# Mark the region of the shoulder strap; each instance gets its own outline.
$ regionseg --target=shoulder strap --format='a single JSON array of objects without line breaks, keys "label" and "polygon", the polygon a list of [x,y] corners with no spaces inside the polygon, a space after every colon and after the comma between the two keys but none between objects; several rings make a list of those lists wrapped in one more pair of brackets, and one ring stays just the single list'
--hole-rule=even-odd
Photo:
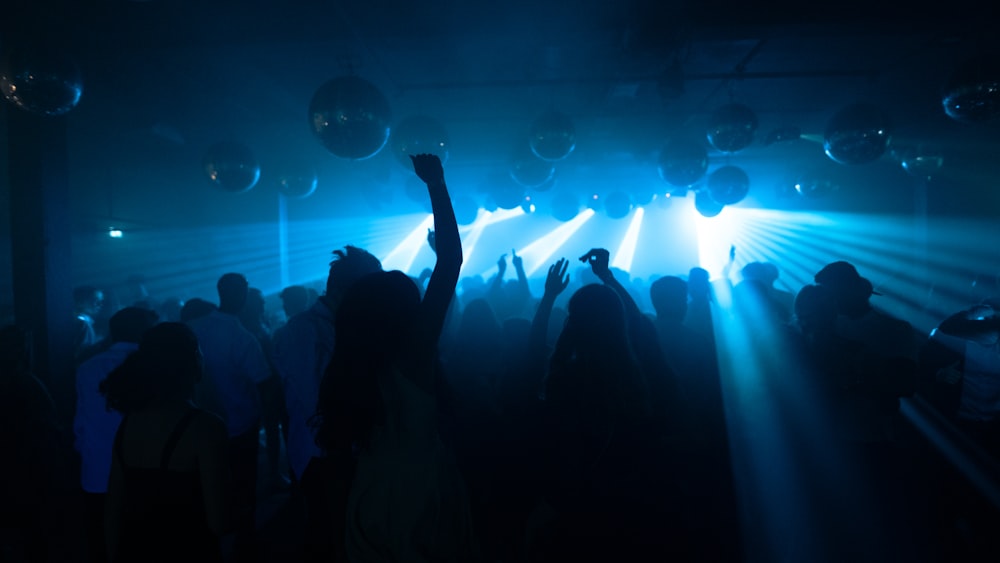
[{"label": "shoulder strap", "polygon": [[165,470],[168,468],[170,459],[177,443],[185,430],[198,412],[196,409],[190,409],[178,423],[168,438],[162,454],[160,469]]},{"label": "shoulder strap", "polygon": [[120,423],[114,439],[114,450],[117,454],[119,462],[124,470],[125,465],[122,446],[123,436],[129,416],[127,415],[123,417]]}]

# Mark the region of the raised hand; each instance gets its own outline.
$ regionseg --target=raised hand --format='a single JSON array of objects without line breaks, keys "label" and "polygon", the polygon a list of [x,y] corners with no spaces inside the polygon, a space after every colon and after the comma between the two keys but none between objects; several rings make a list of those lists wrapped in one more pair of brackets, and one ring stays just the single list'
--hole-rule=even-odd
[{"label": "raised hand", "polygon": [[410,155],[414,170],[418,177],[427,184],[439,184],[444,182],[444,174],[442,165],[438,156],[431,154],[419,154],[417,155]]},{"label": "raised hand", "polygon": [[569,262],[565,258],[561,258],[549,268],[544,287],[544,294],[547,296],[555,297],[562,293],[567,287],[569,283],[569,276],[567,272]]},{"label": "raised hand", "polygon": [[511,261],[513,265],[516,269],[523,269],[523,261],[522,257],[518,256],[515,249],[512,249],[511,257]]},{"label": "raised hand", "polygon": [[506,254],[502,254],[498,260],[497,264],[498,270],[498,276],[502,277],[505,272],[507,267],[506,258]]},{"label": "raised hand", "polygon": [[589,251],[578,259],[584,263],[589,263],[595,275],[601,280],[606,282],[612,275],[609,268],[610,254],[608,250],[601,248],[594,248]]},{"label": "raised hand", "polygon": [[427,240],[428,244],[432,251],[436,252],[436,239],[434,231],[432,229],[428,229]]}]

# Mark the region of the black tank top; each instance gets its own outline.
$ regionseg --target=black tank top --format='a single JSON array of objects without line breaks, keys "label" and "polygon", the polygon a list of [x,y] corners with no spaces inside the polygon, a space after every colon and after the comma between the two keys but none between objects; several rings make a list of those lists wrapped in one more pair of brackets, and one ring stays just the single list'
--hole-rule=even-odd
[{"label": "black tank top", "polygon": [[195,416],[200,412],[196,409],[190,409],[177,424],[166,441],[158,468],[132,467],[126,464],[122,444],[129,417],[124,418],[116,436],[114,445],[124,478],[124,512],[122,516],[122,532],[115,558],[115,562],[222,561],[218,539],[207,525],[199,474],[195,471],[188,472],[169,469],[172,454],[178,442]]}]

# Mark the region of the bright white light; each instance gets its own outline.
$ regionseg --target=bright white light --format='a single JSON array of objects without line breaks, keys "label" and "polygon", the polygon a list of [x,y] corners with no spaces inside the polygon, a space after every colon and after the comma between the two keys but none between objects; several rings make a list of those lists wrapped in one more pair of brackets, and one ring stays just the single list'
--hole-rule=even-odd
[{"label": "bright white light", "polygon": [[433,226],[433,215],[429,214],[421,223],[381,260],[384,270],[399,270],[405,273],[408,273],[427,238],[427,230]]},{"label": "bright white light", "polygon": [[631,270],[633,260],[644,215],[644,208],[638,207],[634,212],[632,220],[613,260],[611,266],[627,272]]},{"label": "bright white light", "polygon": [[[573,219],[560,225],[552,231],[517,251],[519,256],[523,259],[525,274],[529,277],[543,266],[547,266],[548,262],[555,252],[571,238],[596,212],[588,207]],[[494,266],[482,274],[483,278],[488,280],[497,272],[497,268]]]},{"label": "bright white light", "polygon": [[123,236],[123,231],[120,231],[122,230],[111,227],[113,228],[109,229],[108,234],[111,238],[122,238]]}]

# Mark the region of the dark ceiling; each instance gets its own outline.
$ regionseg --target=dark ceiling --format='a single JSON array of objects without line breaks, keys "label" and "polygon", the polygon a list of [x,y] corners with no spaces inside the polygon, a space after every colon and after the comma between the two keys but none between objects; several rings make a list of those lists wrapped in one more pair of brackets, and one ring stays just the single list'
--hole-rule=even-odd
[{"label": "dark ceiling", "polygon": [[[591,191],[623,184],[657,182],[656,157],[665,139],[690,131],[702,138],[711,111],[732,100],[750,106],[761,122],[755,144],[733,155],[710,152],[710,170],[728,162],[744,167],[751,176],[751,196],[744,205],[807,206],[910,213],[912,182],[889,153],[877,162],[852,168],[830,162],[817,142],[832,114],[849,103],[866,100],[883,106],[893,123],[893,147],[907,147],[946,158],[930,202],[933,213],[994,212],[997,201],[981,199],[986,183],[997,175],[997,124],[962,124],[945,117],[940,102],[942,85],[960,62],[992,47],[992,14],[983,1],[926,2],[903,5],[854,0],[834,3],[724,0],[528,1],[337,2],[314,0],[194,0],[33,2],[19,1],[6,8],[4,48],[38,37],[71,48],[84,72],[85,90],[80,105],[69,114],[74,205],[82,218],[121,217],[138,224],[197,224],[205,222],[260,222],[273,218],[275,171],[304,163],[319,170],[320,190],[292,212],[303,218],[394,211],[387,201],[408,202],[401,192],[408,173],[386,153],[364,161],[345,161],[326,152],[308,130],[306,113],[312,93],[327,80],[353,72],[377,85],[390,101],[394,121],[415,114],[431,115],[448,127],[451,144],[449,175],[454,191],[471,190],[507,167],[512,147],[523,145],[532,120],[550,107],[573,117],[578,133],[577,150],[557,166],[560,189]],[[263,169],[261,182],[252,192],[237,195],[212,192],[199,167],[207,146],[224,139],[239,140],[255,150]],[[818,203],[789,199],[782,189],[813,168],[835,177],[844,187],[837,197]],[[808,139],[765,145],[768,131],[797,126]],[[664,78],[675,63],[683,72],[682,90]]]}]

